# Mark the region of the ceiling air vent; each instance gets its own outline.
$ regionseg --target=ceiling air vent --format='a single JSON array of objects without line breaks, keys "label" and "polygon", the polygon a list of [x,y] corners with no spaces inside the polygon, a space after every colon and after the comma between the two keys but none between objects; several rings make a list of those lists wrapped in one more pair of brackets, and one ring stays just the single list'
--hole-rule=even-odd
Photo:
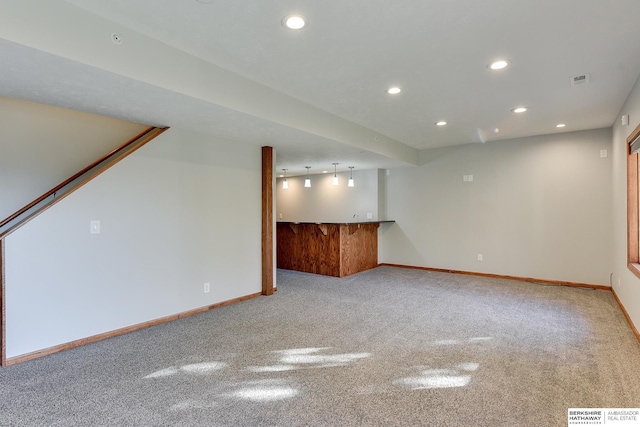
[{"label": "ceiling air vent", "polygon": [[581,85],[588,84],[590,80],[590,74],[581,74],[583,75],[579,75],[570,77],[570,83],[572,87]]}]

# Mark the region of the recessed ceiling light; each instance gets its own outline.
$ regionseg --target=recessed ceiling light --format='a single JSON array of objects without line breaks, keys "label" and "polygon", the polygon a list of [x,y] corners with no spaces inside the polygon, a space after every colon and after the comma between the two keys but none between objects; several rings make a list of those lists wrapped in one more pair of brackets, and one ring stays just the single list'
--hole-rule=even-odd
[{"label": "recessed ceiling light", "polygon": [[522,113],[527,111],[529,109],[526,107],[518,107],[511,110],[511,111],[515,113]]},{"label": "recessed ceiling light", "polygon": [[305,22],[304,18],[300,15],[292,14],[294,15],[288,15],[283,18],[282,21],[283,26],[286,28],[295,30],[303,28],[305,26]]},{"label": "recessed ceiling light", "polygon": [[447,125],[447,122],[442,120],[443,121],[439,121],[435,123],[438,126],[443,126]]},{"label": "recessed ceiling light", "polygon": [[401,88],[399,87],[391,87],[386,91],[390,94],[397,94],[401,92]]},{"label": "recessed ceiling light", "polygon": [[562,128],[566,126],[566,124],[562,123],[558,124],[555,126],[558,128]]},{"label": "recessed ceiling light", "polygon": [[510,61],[508,60],[498,60],[489,64],[488,67],[493,70],[498,70],[506,68],[510,63]]},{"label": "recessed ceiling light", "polygon": [[323,170],[322,173],[325,174],[329,172],[327,170]]}]

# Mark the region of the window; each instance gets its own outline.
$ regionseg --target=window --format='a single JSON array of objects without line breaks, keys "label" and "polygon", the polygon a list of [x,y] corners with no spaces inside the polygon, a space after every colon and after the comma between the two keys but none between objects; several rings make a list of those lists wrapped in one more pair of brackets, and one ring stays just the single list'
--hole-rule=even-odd
[{"label": "window", "polygon": [[639,215],[640,209],[640,199],[639,195],[640,185],[639,181],[640,177],[640,163],[638,160],[640,149],[640,124],[627,138],[628,149],[627,168],[627,177],[628,227],[627,237],[628,243],[628,267],[636,276],[640,277],[640,219]]}]

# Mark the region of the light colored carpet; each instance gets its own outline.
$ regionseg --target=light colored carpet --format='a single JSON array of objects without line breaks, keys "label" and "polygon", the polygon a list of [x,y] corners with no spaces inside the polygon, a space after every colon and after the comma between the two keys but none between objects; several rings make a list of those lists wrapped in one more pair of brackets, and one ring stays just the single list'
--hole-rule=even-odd
[{"label": "light colored carpet", "polygon": [[342,279],[278,270],[278,290],[273,297],[262,297],[0,370],[0,425],[21,426],[165,426],[417,426],[566,426],[568,407],[640,407],[640,348],[610,292],[388,267],[379,268]]}]

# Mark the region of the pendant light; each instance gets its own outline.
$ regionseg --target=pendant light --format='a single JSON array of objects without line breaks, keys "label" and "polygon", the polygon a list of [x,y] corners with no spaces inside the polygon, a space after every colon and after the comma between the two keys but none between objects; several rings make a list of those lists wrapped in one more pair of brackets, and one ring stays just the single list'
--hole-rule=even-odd
[{"label": "pendant light", "polygon": [[282,169],[284,172],[284,178],[282,186],[283,189],[287,189],[289,188],[286,176],[286,173],[288,169]]},{"label": "pendant light", "polygon": [[307,170],[307,176],[304,183],[304,187],[309,188],[311,187],[311,182],[309,176],[309,172],[310,166],[305,166],[305,167]]},{"label": "pendant light", "polygon": [[350,177],[348,181],[348,187],[354,187],[354,182],[352,174],[354,167],[355,166],[349,166],[350,172]]},{"label": "pendant light", "polygon": [[337,175],[337,167],[338,163],[333,163],[334,167],[334,176],[332,180],[332,185],[336,186],[340,183],[339,182]]}]

